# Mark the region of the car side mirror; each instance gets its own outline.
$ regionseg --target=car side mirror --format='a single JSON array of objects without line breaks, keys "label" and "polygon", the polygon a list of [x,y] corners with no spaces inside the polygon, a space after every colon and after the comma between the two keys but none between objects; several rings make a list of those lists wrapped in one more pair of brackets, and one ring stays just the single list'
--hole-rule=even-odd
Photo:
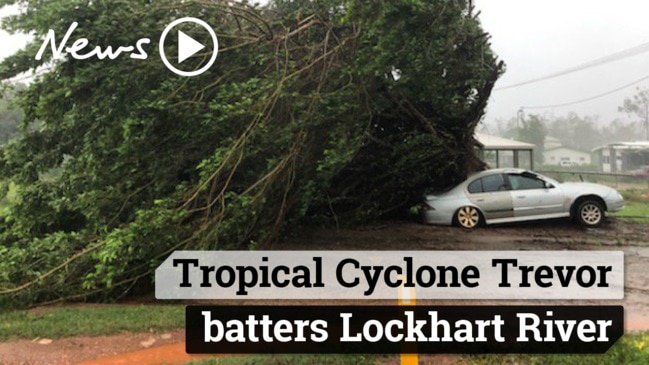
[{"label": "car side mirror", "polygon": [[545,188],[548,189],[552,189],[556,187],[551,183],[547,182],[545,182],[545,183]]}]

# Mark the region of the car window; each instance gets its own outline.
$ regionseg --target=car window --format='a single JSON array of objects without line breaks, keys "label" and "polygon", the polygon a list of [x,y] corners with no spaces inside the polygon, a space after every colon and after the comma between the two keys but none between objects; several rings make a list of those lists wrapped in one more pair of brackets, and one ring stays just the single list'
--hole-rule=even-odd
[{"label": "car window", "polygon": [[475,194],[473,193],[479,193],[483,192],[482,183],[482,179],[478,179],[469,184],[468,189],[469,193]]},{"label": "car window", "polygon": [[509,174],[508,177],[510,185],[513,190],[545,189],[545,181],[534,177],[515,174]]},{"label": "car window", "polygon": [[494,175],[486,176],[482,178],[482,184],[483,192],[489,192],[504,191],[508,189],[503,178],[502,174],[496,174]]}]

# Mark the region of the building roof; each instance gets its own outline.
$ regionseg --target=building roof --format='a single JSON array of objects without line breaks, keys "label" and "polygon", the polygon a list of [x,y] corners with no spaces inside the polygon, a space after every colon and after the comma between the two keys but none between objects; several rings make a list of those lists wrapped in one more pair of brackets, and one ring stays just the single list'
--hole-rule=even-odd
[{"label": "building roof", "polygon": [[594,148],[592,151],[594,152],[605,148],[622,149],[629,149],[640,150],[649,149],[649,141],[636,141],[634,142],[616,142]]},{"label": "building roof", "polygon": [[559,147],[547,148],[543,151],[545,152],[549,152],[557,150],[561,150],[561,149],[579,153],[590,154],[589,152],[573,148],[564,146],[557,146]]},{"label": "building roof", "polygon": [[511,150],[527,150],[534,149],[537,147],[533,144],[518,141],[495,136],[480,133],[476,133],[475,136],[476,140],[481,144],[484,149]]}]

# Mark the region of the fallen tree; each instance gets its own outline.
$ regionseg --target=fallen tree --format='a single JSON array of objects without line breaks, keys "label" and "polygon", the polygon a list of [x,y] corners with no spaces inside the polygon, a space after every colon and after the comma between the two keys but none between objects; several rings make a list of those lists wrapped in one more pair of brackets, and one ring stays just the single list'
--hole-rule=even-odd
[{"label": "fallen tree", "polygon": [[[473,132],[481,117],[492,88],[504,66],[495,57],[470,2],[433,0],[368,2],[358,0],[298,1],[278,0],[263,8],[235,2],[209,0],[181,2],[84,1],[52,2],[2,0],[23,4],[27,11],[4,24],[10,30],[32,31],[39,35],[32,45],[1,63],[0,79],[46,64],[50,66],[21,97],[26,117],[22,138],[2,148],[0,175],[11,191],[1,234],[0,294],[6,303],[37,303],[67,299],[112,299],[150,286],[153,269],[174,249],[267,248],[295,224],[355,224],[390,216],[418,202],[425,188],[450,185],[480,164],[474,153]],[[122,57],[115,60],[33,59],[49,29],[58,29],[57,40],[73,21],[80,23],[76,31],[101,46],[135,44],[142,35],[157,34],[170,20],[191,14],[214,26],[221,46],[215,66],[197,78],[174,77],[156,57],[140,60]]]}]

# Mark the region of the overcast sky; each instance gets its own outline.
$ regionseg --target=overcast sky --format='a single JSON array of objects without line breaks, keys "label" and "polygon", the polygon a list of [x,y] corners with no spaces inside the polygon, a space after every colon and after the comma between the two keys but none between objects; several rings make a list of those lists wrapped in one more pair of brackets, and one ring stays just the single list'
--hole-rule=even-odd
[{"label": "overcast sky", "polygon": [[[507,64],[507,71],[496,84],[496,88],[521,82],[557,72],[621,51],[644,44],[649,43],[649,0],[475,0],[476,6],[480,11],[483,26],[492,36],[492,48]],[[494,92],[490,101],[486,118],[487,123],[497,118],[508,119],[514,117],[521,106],[551,105],[568,103],[604,93],[649,76],[649,51],[632,57],[553,79],[520,87]],[[645,81],[610,95],[588,102],[564,107],[544,109],[528,109],[525,113],[551,113],[557,116],[564,115],[571,111],[584,115],[599,115],[601,123],[608,123],[616,118],[627,119],[626,115],[616,111],[626,97],[633,95],[637,86],[649,88],[649,82]]]},{"label": "overcast sky", "polygon": [[[497,55],[507,63],[507,71],[497,83],[496,88],[544,76],[640,45],[649,43],[649,0],[475,0],[476,7],[480,10],[483,27],[492,35],[492,45]],[[494,92],[489,104],[485,120],[490,123],[498,119],[505,120],[514,117],[519,107],[561,104],[579,100],[604,93],[649,76],[649,51],[632,57],[546,81]],[[547,113],[559,116],[574,111],[582,115],[599,115],[601,123],[608,123],[616,118],[627,119],[627,115],[617,112],[625,97],[633,95],[637,86],[649,88],[649,80],[609,95],[589,102],[563,107],[544,109],[526,109],[526,113]],[[10,35],[0,30],[0,59],[19,49],[26,41],[27,37],[23,35]],[[16,9],[0,9],[0,17]]]},{"label": "overcast sky", "polygon": [[[18,34],[16,35],[10,35],[6,32],[4,30],[0,30],[0,60],[14,53],[25,45],[29,38],[25,35]],[[16,13],[17,8],[13,6],[11,7],[6,7],[0,8],[0,19],[8,15]]]}]

